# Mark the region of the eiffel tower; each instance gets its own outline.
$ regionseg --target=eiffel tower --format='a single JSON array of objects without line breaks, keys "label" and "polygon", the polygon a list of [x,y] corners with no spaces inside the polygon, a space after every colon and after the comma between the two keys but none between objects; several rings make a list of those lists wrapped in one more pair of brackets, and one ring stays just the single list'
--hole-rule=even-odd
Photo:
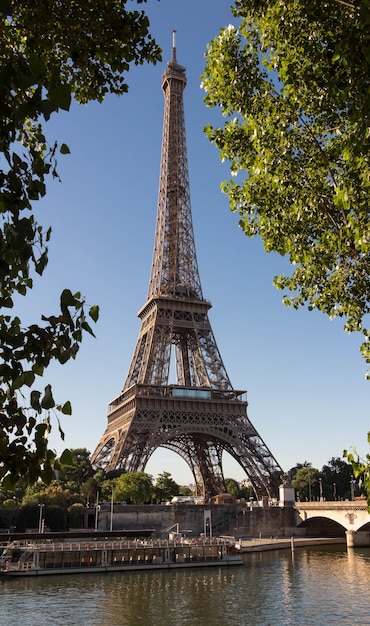
[{"label": "eiffel tower", "polygon": [[[121,469],[127,472],[143,471],[153,452],[159,448],[170,449],[182,457],[192,471],[198,493],[207,499],[225,490],[222,457],[224,451],[229,453],[244,470],[258,496],[275,496],[282,470],[248,418],[245,392],[233,389],[217,346],[208,316],[212,304],[203,297],[195,249],[190,199],[183,98],[186,81],[185,68],[178,64],[176,57],[176,41],[174,32],[172,57],[161,79],[165,102],[157,219],[153,259],[147,301],[137,315],[141,321],[141,327],[129,371],[122,392],[110,403],[107,427],[91,459],[93,465],[107,470]],[[176,384],[169,384],[170,371],[176,376]]]}]

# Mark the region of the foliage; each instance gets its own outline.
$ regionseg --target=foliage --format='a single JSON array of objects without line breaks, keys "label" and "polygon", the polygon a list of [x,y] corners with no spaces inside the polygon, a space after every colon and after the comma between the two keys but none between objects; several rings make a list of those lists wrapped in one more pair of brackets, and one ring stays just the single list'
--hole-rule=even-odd
[{"label": "foliage", "polygon": [[328,500],[336,499],[338,500],[342,500],[351,498],[351,484],[353,471],[351,465],[344,461],[338,457],[336,458],[332,457],[328,464],[323,466],[321,472],[323,483],[324,496]]},{"label": "foliage", "polygon": [[38,503],[53,506],[57,506],[66,509],[73,504],[81,501],[81,496],[77,493],[71,493],[70,489],[65,489],[61,486],[56,484],[46,485],[42,485],[41,489],[32,493],[28,492],[23,500],[23,504]]},{"label": "foliage", "polygon": [[161,501],[170,500],[175,496],[180,495],[180,488],[178,484],[173,480],[169,472],[165,471],[158,475],[156,480],[155,487],[156,496],[157,500]]},{"label": "foliage", "polygon": [[[355,484],[353,480],[353,471],[351,465],[344,461],[338,457],[332,457],[327,464],[322,467],[321,471],[312,467],[312,464],[306,461],[302,464],[299,463],[293,468],[289,472],[292,478],[292,484],[296,491],[297,497],[303,501],[316,501],[322,496],[325,501],[352,499],[355,494]],[[357,488],[356,494],[361,494],[361,488]]]},{"label": "foliage", "polygon": [[152,477],[144,472],[139,471],[137,472],[131,472],[123,474],[118,478],[117,477],[114,492],[114,502],[125,501],[135,504],[143,504],[151,501],[153,490],[153,481]]},{"label": "foliage", "polygon": [[[348,461],[352,467],[354,477],[359,481],[360,486],[363,486],[366,491],[367,495],[367,509],[370,514],[370,454],[366,454],[365,459],[361,458],[357,453],[356,449],[349,451],[344,449],[343,455]],[[367,438],[370,445],[370,431]]]},{"label": "foliage", "polygon": [[67,513],[68,513],[67,518],[68,528],[82,528],[83,526],[84,510],[84,506],[79,503],[75,503],[69,507]]},{"label": "foliage", "polygon": [[[0,174],[0,210],[1,216],[0,247],[0,476],[6,489],[11,489],[21,479],[26,486],[41,478],[45,484],[52,480],[56,454],[47,447],[52,415],[72,413],[70,402],[56,404],[50,384],[45,384],[43,392],[35,388],[50,362],[56,361],[62,364],[76,357],[84,333],[93,334],[89,319],[96,322],[99,314],[97,305],[86,308],[85,297],[64,288],[60,298],[60,312],[41,316],[41,322],[23,326],[20,318],[11,311],[33,286],[34,276],[43,274],[48,262],[48,247],[51,231],[37,224],[32,203],[46,195],[46,182],[49,177],[57,177],[57,154],[68,154],[69,146],[48,142],[42,125],[60,110],[68,111],[73,97],[81,104],[93,100],[102,101],[107,93],[121,94],[127,91],[126,73],[131,64],[156,63],[160,58],[160,51],[149,33],[149,23],[144,11],[126,11],[126,0],[77,0],[73,2],[0,0],[0,149],[2,156]],[[71,461],[67,452],[59,459],[59,464]]]},{"label": "foliage", "polygon": [[181,485],[180,487],[179,485],[179,491],[178,495],[184,496],[188,496],[195,495],[194,490],[192,490],[189,486],[185,485]]},{"label": "foliage", "polygon": [[97,493],[100,492],[101,496],[105,500],[104,496],[102,496],[99,484],[95,477],[89,477],[80,487],[79,492],[85,503],[88,505],[96,500]]},{"label": "foliage", "polygon": [[16,518],[18,513],[18,509],[16,508],[1,508],[0,511],[0,528],[5,529],[9,529],[12,527],[14,528],[16,524]]},{"label": "foliage", "polygon": [[304,463],[297,463],[297,465],[289,470],[289,475],[292,480],[296,474],[298,470],[298,469],[312,467],[312,463],[307,461],[302,462]]},{"label": "foliage", "polygon": [[63,465],[58,472],[58,483],[74,492],[78,493],[81,487],[87,480],[93,476],[94,472],[90,460],[90,452],[85,448],[70,449],[71,457],[71,465]]},{"label": "foliage", "polygon": [[7,499],[2,502],[2,507],[6,509],[16,509],[17,507],[17,503],[12,499]]},{"label": "foliage", "polygon": [[226,490],[229,494],[233,495],[237,498],[241,497],[240,496],[240,487],[238,482],[234,479],[230,478],[226,478],[225,480]]},{"label": "foliage", "polygon": [[39,529],[40,509],[36,503],[28,504],[23,506],[18,510],[15,522],[16,523],[16,527],[19,532],[25,532],[26,528]]},{"label": "foliage", "polygon": [[4,501],[8,499],[12,499],[17,506],[21,503],[26,491],[26,489],[20,484],[16,485],[14,489],[10,490],[4,489],[0,482],[0,507]]},{"label": "foliage", "polygon": [[45,528],[49,528],[51,532],[55,532],[67,530],[67,512],[65,507],[56,505],[49,505],[45,506],[44,517]]},{"label": "foliage", "polygon": [[54,505],[48,505],[40,508],[40,506],[34,503],[28,503],[20,508],[17,513],[16,520],[16,527],[18,532],[24,532],[28,529],[39,529],[40,519],[44,520],[44,526],[52,531],[62,531],[67,529],[67,512],[66,507]]},{"label": "foliage", "polygon": [[297,498],[302,501],[311,501],[319,496],[319,472],[317,469],[310,467],[301,467],[296,472],[292,480],[292,485],[295,489]]},{"label": "foliage", "polygon": [[369,311],[370,278],[369,177],[370,55],[370,0],[359,0],[354,4],[332,0],[317,3],[306,0],[283,2],[279,0],[235,0],[234,16],[240,20],[238,28],[226,27],[208,46],[206,67],[203,77],[206,104],[212,107],[220,106],[226,120],[221,128],[207,127],[206,134],[219,150],[221,159],[230,161],[231,174],[238,178],[223,183],[222,188],[229,198],[231,210],[239,213],[241,227],[247,236],[261,235],[266,252],[274,251],[288,258],[293,267],[291,275],[276,276],[274,282],[276,287],[285,291],[283,300],[287,306],[315,308],[333,318],[338,316],[344,319],[346,332],[360,331],[364,334],[361,350],[366,362],[370,363],[369,330],[365,328]]}]

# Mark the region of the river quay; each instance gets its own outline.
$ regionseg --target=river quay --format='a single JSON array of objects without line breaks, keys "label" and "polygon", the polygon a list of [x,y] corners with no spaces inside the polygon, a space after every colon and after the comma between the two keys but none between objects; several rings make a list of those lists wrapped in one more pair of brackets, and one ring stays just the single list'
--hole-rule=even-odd
[{"label": "river quay", "polygon": [[346,539],[342,537],[324,538],[326,537],[296,537],[286,538],[272,537],[270,538],[259,538],[241,539],[237,540],[238,547],[241,553],[260,552],[283,549],[289,549],[293,550],[297,548],[312,546],[341,545],[346,546]]}]

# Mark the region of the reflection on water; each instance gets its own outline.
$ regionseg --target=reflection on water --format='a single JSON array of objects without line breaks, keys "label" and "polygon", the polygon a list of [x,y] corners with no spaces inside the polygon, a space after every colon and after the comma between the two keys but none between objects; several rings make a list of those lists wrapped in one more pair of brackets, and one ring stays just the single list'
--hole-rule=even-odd
[{"label": "reflection on water", "polygon": [[245,555],[245,567],[217,568],[134,573],[82,575],[7,580],[0,583],[0,624],[6,626],[25,625],[86,626],[152,626],[163,623],[169,626],[323,626],[370,625],[370,599],[368,593],[370,582],[370,549],[358,549],[348,552],[333,546],[327,548],[297,549],[293,555],[287,550]]}]

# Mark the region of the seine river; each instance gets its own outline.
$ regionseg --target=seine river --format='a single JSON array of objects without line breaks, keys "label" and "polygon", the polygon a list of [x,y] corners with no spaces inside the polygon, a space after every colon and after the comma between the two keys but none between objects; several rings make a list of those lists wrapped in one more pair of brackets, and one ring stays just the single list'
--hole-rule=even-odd
[{"label": "seine river", "polygon": [[151,626],[163,624],[167,626],[361,626],[370,625],[370,548],[347,551],[335,546],[314,548],[297,548],[293,554],[288,549],[244,555],[245,566],[230,568],[215,568],[134,573],[78,575],[6,580],[0,581],[0,626]]}]

